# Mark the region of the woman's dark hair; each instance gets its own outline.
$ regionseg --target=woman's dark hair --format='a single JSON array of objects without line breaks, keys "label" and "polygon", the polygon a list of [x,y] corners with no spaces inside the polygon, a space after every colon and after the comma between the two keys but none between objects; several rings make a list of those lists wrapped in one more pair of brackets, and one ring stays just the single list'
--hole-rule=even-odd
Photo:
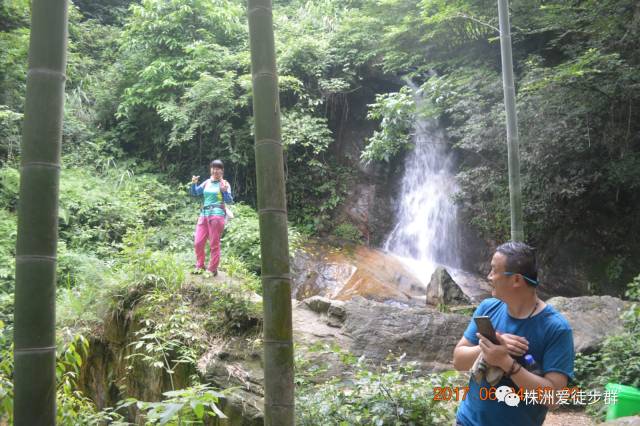
[{"label": "woman's dark hair", "polygon": [[509,272],[520,274],[537,282],[538,270],[535,249],[527,244],[520,242],[516,242],[510,241],[499,246],[496,250],[496,252],[500,253],[506,257],[506,270]]},{"label": "woman's dark hair", "polygon": [[216,167],[224,170],[224,165],[222,161],[218,159],[211,161],[210,166],[210,168]]}]

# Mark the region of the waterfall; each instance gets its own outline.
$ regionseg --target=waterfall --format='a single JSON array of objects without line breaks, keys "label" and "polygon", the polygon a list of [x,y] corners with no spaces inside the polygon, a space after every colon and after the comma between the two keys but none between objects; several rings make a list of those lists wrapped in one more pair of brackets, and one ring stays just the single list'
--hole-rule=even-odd
[{"label": "waterfall", "polygon": [[[453,158],[447,146],[443,131],[439,127],[435,120],[417,118],[414,127],[413,141],[415,146],[412,152],[407,155],[401,187],[397,189],[400,194],[395,226],[384,244],[384,249],[396,255],[416,273],[423,283],[428,283],[437,263],[455,267],[459,266],[458,256],[456,207],[451,197],[457,189],[453,172]],[[408,82],[414,93],[414,98],[418,108],[423,101],[412,82]]]}]

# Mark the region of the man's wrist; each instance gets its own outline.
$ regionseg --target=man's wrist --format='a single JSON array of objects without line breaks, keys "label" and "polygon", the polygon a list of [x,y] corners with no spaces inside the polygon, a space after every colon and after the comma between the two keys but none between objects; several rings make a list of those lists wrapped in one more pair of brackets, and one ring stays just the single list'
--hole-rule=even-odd
[{"label": "man's wrist", "polygon": [[498,366],[505,372],[509,372],[511,369],[513,365],[514,359],[510,356],[507,355],[499,364]]}]

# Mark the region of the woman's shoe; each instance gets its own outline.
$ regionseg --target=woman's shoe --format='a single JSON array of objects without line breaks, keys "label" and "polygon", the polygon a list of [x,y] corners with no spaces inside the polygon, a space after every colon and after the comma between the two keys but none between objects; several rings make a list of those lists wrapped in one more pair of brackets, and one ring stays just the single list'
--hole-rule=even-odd
[{"label": "woman's shoe", "polygon": [[203,274],[204,270],[204,268],[195,268],[192,272],[193,275],[199,275]]}]

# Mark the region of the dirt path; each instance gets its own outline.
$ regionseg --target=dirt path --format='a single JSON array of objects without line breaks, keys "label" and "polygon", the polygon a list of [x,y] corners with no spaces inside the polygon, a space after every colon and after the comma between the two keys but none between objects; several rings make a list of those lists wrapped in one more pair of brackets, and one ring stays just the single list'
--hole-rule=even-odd
[{"label": "dirt path", "polygon": [[588,415],[580,411],[549,411],[544,422],[543,426],[592,426],[596,424]]}]

